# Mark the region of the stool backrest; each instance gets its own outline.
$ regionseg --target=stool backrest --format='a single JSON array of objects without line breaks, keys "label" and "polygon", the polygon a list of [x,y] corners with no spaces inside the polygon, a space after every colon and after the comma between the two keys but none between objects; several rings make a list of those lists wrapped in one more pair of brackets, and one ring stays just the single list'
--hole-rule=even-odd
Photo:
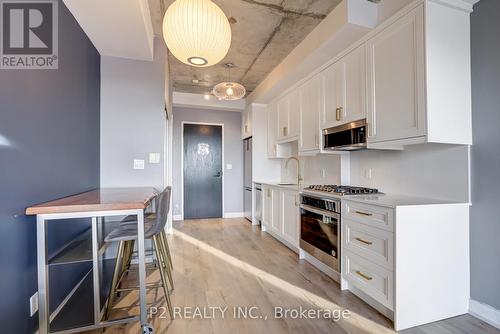
[{"label": "stool backrest", "polygon": [[153,231],[155,234],[161,232],[164,228],[166,224],[170,208],[171,186],[167,186],[157,197],[156,202],[157,207],[156,214],[156,221],[153,228]]}]

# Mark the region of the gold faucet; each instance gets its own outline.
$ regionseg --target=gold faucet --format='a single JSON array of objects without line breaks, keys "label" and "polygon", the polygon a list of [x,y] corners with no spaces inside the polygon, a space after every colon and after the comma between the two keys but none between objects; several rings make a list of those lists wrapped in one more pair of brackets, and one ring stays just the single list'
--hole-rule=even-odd
[{"label": "gold faucet", "polygon": [[287,169],[289,161],[294,160],[297,162],[297,185],[300,185],[303,180],[301,175],[301,171],[300,162],[298,158],[294,157],[291,157],[287,159],[285,165],[285,169]]}]

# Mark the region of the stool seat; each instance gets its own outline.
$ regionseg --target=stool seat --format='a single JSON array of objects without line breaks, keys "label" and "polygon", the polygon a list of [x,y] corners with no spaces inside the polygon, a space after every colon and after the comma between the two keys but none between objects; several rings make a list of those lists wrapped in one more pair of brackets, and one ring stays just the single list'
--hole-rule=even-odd
[{"label": "stool seat", "polygon": [[[137,224],[137,216],[133,215],[129,215],[120,221],[120,225],[130,225]],[[150,214],[145,214],[144,219],[145,222],[155,221],[157,217],[156,213],[148,213]]]},{"label": "stool seat", "polygon": [[[107,235],[104,240],[106,242],[128,241],[137,240],[138,235],[137,234],[137,229],[136,224],[125,224],[119,226]],[[153,222],[149,222],[145,221],[144,225],[145,237],[149,239],[154,235]]]}]

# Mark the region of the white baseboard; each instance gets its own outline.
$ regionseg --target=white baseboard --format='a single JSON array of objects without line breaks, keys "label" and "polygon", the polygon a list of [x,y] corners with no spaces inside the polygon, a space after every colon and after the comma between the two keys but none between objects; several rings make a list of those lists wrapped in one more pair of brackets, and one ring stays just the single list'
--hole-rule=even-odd
[{"label": "white baseboard", "polygon": [[225,213],[224,213],[223,217],[226,218],[239,218],[244,217],[244,212],[227,212]]},{"label": "white baseboard", "polygon": [[469,304],[469,313],[474,316],[487,323],[495,327],[500,329],[500,310],[496,309],[490,305],[486,304],[470,299]]},{"label": "white baseboard", "polygon": [[181,215],[173,215],[172,219],[174,220],[172,221],[179,221],[184,220],[182,213]]}]

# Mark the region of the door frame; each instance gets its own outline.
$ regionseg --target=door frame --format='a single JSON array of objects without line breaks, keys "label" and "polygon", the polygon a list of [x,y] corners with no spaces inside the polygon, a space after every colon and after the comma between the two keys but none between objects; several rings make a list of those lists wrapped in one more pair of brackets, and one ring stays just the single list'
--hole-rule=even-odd
[{"label": "door frame", "polygon": [[225,194],[224,190],[225,184],[225,166],[224,143],[224,123],[197,122],[187,121],[182,121],[181,124],[181,196],[182,216],[182,220],[184,220],[184,125],[187,124],[200,125],[217,126],[221,126],[222,130],[222,164],[222,191],[221,195],[222,207],[222,218],[224,218],[225,212]]}]

